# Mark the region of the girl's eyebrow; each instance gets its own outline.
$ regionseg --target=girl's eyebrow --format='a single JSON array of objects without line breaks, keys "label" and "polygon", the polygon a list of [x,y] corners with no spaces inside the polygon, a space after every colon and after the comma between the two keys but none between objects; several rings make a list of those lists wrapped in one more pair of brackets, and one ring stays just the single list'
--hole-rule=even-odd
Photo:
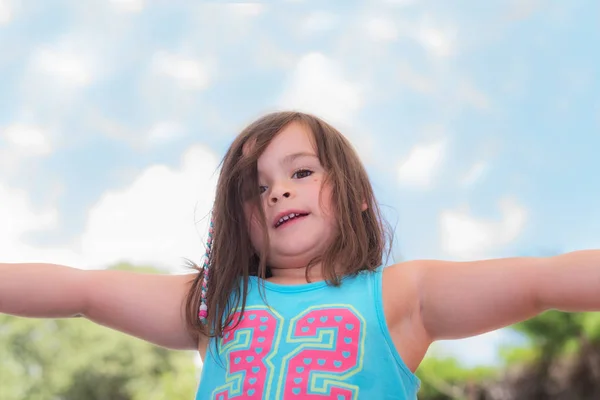
[{"label": "girl's eyebrow", "polygon": [[281,164],[289,164],[296,160],[297,158],[306,157],[311,157],[318,158],[316,154],[309,152],[298,152],[296,153],[290,154],[286,156],[282,159]]}]

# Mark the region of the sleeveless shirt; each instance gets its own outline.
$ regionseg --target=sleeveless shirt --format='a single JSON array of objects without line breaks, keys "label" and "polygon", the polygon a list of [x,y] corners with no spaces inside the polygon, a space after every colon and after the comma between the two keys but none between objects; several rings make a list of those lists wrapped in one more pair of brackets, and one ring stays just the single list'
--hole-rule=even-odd
[{"label": "sleeveless shirt", "polygon": [[[250,276],[246,308],[239,324],[219,338],[218,351],[212,338],[206,353],[196,400],[223,400],[232,399],[275,400],[285,399],[386,400],[415,399],[421,382],[407,367],[394,346],[384,317],[382,297],[382,267],[374,271],[364,271],[353,277],[345,277],[339,287],[328,285],[325,281],[296,285],[279,285]],[[258,290],[263,283],[265,290]],[[240,315],[236,312],[234,320]]]}]

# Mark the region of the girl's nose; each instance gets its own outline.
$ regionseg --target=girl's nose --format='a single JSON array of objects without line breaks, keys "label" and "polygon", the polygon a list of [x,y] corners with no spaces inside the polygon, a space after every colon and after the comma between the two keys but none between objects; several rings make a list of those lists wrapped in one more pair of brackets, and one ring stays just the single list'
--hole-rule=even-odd
[{"label": "girl's nose", "polygon": [[291,195],[290,191],[284,191],[280,192],[275,192],[271,193],[270,202],[272,204],[276,204],[280,199],[285,198],[289,198],[292,196]]}]

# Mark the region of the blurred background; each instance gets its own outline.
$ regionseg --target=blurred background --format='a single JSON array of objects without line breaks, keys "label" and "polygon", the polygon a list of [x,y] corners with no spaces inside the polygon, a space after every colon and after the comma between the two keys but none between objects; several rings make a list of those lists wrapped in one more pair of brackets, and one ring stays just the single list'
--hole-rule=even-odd
[{"label": "blurred background", "polygon": [[[167,273],[186,273],[183,256],[199,262],[220,159],[242,127],[266,112],[291,108],[317,114],[341,130],[356,147],[369,172],[386,217],[396,230],[392,262],[422,258],[461,260],[510,256],[542,256],[598,246],[600,242],[600,157],[600,3],[592,0],[556,1],[549,0],[431,1],[422,0],[334,1],[289,0],[264,2],[159,0],[0,0],[0,261],[5,262],[47,261],[83,268],[122,268]],[[80,320],[29,320],[0,315],[0,400],[41,399],[192,399],[202,366],[195,354],[167,351]],[[596,314],[564,314],[552,311],[526,323],[470,339],[436,343],[419,370],[422,399],[600,399],[600,317]]]}]

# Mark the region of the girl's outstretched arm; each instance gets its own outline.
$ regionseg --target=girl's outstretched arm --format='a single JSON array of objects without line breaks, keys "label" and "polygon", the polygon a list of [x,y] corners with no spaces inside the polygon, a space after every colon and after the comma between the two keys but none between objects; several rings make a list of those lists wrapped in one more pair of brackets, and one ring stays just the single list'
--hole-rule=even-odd
[{"label": "girl's outstretched arm", "polygon": [[186,328],[184,305],[185,295],[195,275],[170,275],[148,274],[114,270],[83,270],[52,264],[0,264],[0,312],[24,317],[61,318],[83,316],[101,325],[132,335],[163,347],[186,350],[198,350],[198,340],[191,335]]},{"label": "girl's outstretched arm", "polygon": [[467,262],[411,261],[415,271],[420,320],[430,340],[463,338],[477,335],[531,318],[542,312],[552,309],[571,312],[600,311],[600,249],[575,252],[547,258],[512,258]]}]

